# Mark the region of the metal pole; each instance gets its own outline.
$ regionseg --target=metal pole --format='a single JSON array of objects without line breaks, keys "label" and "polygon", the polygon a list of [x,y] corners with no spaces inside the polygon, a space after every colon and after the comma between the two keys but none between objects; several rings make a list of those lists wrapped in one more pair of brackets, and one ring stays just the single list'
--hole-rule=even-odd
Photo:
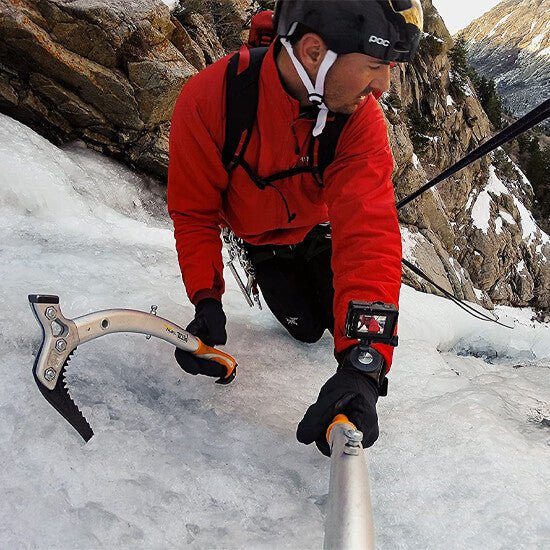
[{"label": "metal pole", "polygon": [[367,463],[362,445],[362,433],[351,424],[344,415],[338,415],[327,431],[327,437],[331,450],[331,463],[328,507],[325,527],[324,550],[374,550],[374,532],[372,508],[370,494]]}]

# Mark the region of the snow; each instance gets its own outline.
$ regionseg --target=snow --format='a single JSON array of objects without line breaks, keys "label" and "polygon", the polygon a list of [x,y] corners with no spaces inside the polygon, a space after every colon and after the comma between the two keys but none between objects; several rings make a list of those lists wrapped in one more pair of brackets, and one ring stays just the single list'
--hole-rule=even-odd
[{"label": "snow", "polygon": [[[496,174],[494,166],[490,164],[488,182],[484,189],[480,192],[472,206],[471,215],[474,226],[487,234],[491,215],[491,205],[492,199],[491,195],[499,196],[503,194],[510,194],[508,190]],[[523,238],[529,245],[534,239],[540,238],[544,244],[550,242],[550,238],[538,227],[532,215],[518,198],[513,195],[513,200],[520,213],[520,221],[522,228]],[[515,224],[516,220],[507,212],[500,208],[499,215],[504,221],[510,224]],[[502,221],[498,216],[495,221],[495,232],[500,235],[502,228]],[[469,196],[466,208],[468,210],[473,200],[473,195]]]},{"label": "snow", "polygon": [[414,263],[415,259],[416,259],[415,252],[416,247],[422,244],[426,240],[422,234],[418,232],[414,232],[410,230],[406,227],[401,227],[402,247],[402,253],[404,258]]},{"label": "snow", "polygon": [[450,264],[453,268],[456,275],[459,280],[463,283],[467,281],[467,277],[466,272],[465,270],[455,258],[451,257],[449,257],[449,262]]},{"label": "snow", "polygon": [[513,163],[514,168],[518,174],[519,174],[523,184],[529,188],[530,189],[532,189],[532,185],[522,170],[521,170],[517,164]]},{"label": "snow", "polygon": [[506,194],[509,192],[507,188],[498,177],[494,166],[490,164],[489,169],[489,174],[488,183],[485,189],[491,192],[496,195]]},{"label": "snow", "polygon": [[502,229],[503,223],[502,219],[500,216],[495,219],[495,232],[498,236],[502,231]]},{"label": "snow", "polygon": [[485,296],[485,295],[484,291],[481,290],[474,287],[472,287],[477,299],[479,300],[483,300]]},{"label": "snow", "polygon": [[446,105],[449,106],[455,105],[454,104],[454,102],[451,96],[449,95],[447,95],[446,101]]},{"label": "snow", "polygon": [[412,158],[413,165],[416,169],[420,167],[421,167],[420,161],[415,153],[413,153]]},{"label": "snow", "polygon": [[423,33],[423,38],[431,37],[434,41],[441,43],[444,43],[444,41],[440,38],[435,35],[428,33]]},{"label": "snow", "polygon": [[465,206],[465,210],[468,211],[472,205],[475,198],[475,194],[473,191],[469,196],[467,202]]},{"label": "snow", "polygon": [[[81,345],[69,366],[68,381],[72,394],[97,433],[87,445],[43,399],[30,373],[41,334],[27,303],[27,293],[59,293],[64,314],[71,318],[104,308],[124,307],[148,310],[151,304],[159,305],[159,314],[185,326],[194,310],[185,297],[161,192],[120,166],[76,145],[61,151],[15,121],[0,114],[0,274],[3,285],[0,339],[3,361],[0,373],[0,547],[41,549],[280,548],[317,548],[321,547],[330,462],[312,446],[306,447],[295,441],[295,426],[335,367],[329,334],[313,346],[293,341],[267,311],[250,310],[229,275],[224,303],[228,316],[228,351],[238,357],[240,374],[230,386],[215,385],[210,379],[186,375],[174,362],[170,345],[141,335],[117,334]],[[548,534],[550,467],[548,448],[550,327],[531,321],[533,311],[501,307],[496,312],[513,330],[475,320],[445,300],[402,287],[400,338],[390,379],[390,394],[379,402],[380,441],[368,452],[378,549],[500,548],[543,548]]]},{"label": "snow", "polygon": [[533,38],[527,47],[528,50],[532,51],[536,51],[539,46],[546,35],[545,33],[541,33],[533,37]]},{"label": "snow", "polygon": [[511,15],[513,15],[513,10],[512,12],[503,17],[496,23],[491,31],[485,38],[487,40],[493,36],[497,30],[498,27],[506,22]]},{"label": "snow", "polygon": [[538,227],[531,213],[517,197],[513,197],[514,202],[519,211],[523,240],[530,244],[535,240],[539,239],[543,245],[549,243],[550,243],[550,237]]},{"label": "snow", "polygon": [[511,214],[501,209],[499,211],[499,216],[505,221],[509,224],[514,224],[516,223],[514,219]]},{"label": "snow", "polygon": [[471,215],[474,226],[481,230],[483,233],[487,234],[489,229],[489,224],[491,216],[490,208],[492,199],[486,188],[480,192],[473,205],[471,211]]},{"label": "snow", "polygon": [[179,3],[179,0],[162,0],[162,2],[168,6],[170,10],[172,12]]}]

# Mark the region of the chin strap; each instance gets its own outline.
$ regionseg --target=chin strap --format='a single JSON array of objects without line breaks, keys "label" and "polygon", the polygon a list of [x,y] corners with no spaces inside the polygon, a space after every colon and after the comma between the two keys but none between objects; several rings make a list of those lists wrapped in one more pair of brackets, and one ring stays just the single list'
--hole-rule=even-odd
[{"label": "chin strap", "polygon": [[[285,48],[299,76],[307,90],[309,100],[318,107],[319,111],[315,126],[312,132],[313,136],[316,137],[321,134],[325,127],[328,114],[328,109],[324,102],[324,93],[325,79],[329,69],[337,59],[337,54],[331,50],[327,51],[317,74],[315,85],[313,85],[305,69],[295,55],[292,46],[287,38],[281,37],[281,43]],[[293,28],[289,34],[292,34]]]}]

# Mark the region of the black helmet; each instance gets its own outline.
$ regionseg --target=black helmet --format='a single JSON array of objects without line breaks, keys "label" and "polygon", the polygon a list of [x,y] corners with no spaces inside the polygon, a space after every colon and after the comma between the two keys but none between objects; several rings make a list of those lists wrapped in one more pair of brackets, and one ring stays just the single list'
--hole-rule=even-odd
[{"label": "black helmet", "polygon": [[300,23],[320,35],[330,49],[338,54],[363,53],[385,61],[404,62],[410,61],[415,53],[422,34],[423,22],[423,11],[419,0],[278,0],[275,10],[274,25],[280,36],[287,36],[294,31],[294,23]]}]

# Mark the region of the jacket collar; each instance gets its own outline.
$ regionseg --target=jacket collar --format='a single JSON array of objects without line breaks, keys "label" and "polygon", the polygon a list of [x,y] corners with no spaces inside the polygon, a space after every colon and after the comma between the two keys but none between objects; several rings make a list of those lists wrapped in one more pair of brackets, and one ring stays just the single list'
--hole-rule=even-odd
[{"label": "jacket collar", "polygon": [[292,120],[299,118],[302,109],[298,100],[292,97],[284,88],[276,63],[276,56],[281,49],[281,45],[277,39],[270,46],[262,64],[260,75],[260,99],[272,113],[276,113]]}]

